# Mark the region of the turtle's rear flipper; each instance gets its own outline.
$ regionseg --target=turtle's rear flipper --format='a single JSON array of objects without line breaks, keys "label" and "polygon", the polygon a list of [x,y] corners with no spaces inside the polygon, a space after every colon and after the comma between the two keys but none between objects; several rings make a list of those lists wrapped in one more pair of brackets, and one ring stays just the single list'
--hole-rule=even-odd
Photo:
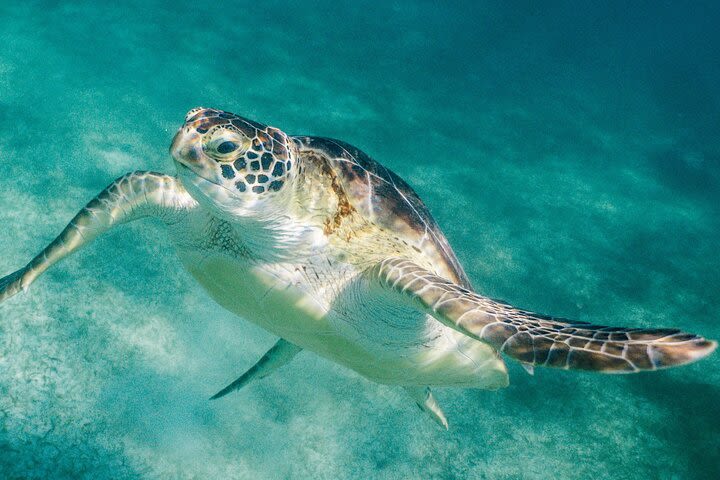
[{"label": "turtle's rear flipper", "polygon": [[211,397],[211,400],[217,399],[224,396],[233,391],[238,390],[254,379],[258,379],[266,377],[279,368],[283,366],[292,360],[296,354],[303,349],[281,338],[275,344],[269,351],[264,354],[259,361],[233,382]]},{"label": "turtle's rear flipper", "polygon": [[25,267],[0,280],[0,303],[21,291],[27,289],[34,280],[55,263],[87,244],[115,225],[148,216],[156,216],[170,222],[181,212],[195,207],[196,203],[174,177],[154,172],[133,172],[120,177],[99,194],[82,209],[56,238]]},{"label": "turtle's rear flipper", "polygon": [[404,389],[415,401],[420,409],[430,415],[431,418],[438,424],[448,430],[448,422],[444,413],[435,399],[429,387],[411,386],[405,386]]},{"label": "turtle's rear flipper", "polygon": [[711,353],[718,343],[694,334],[685,333],[675,329],[644,329],[600,326],[534,314],[481,296],[442,278],[406,259],[391,258],[381,262],[368,271],[368,277],[382,287],[394,292],[446,325],[471,337],[487,343],[509,356],[525,364],[559,368],[596,371],[606,373],[629,373],[647,370],[654,370],[681,365],[698,360]]}]

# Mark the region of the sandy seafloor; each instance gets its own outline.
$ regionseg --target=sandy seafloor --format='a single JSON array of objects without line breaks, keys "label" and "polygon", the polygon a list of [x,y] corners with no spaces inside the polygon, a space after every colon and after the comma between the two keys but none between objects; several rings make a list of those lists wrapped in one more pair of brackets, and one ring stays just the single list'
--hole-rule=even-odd
[{"label": "sandy seafloor", "polygon": [[[720,339],[720,40],[716,2],[468,2],[451,7],[422,2],[116,2],[20,2],[0,1],[0,272],[18,269],[61,230],[75,212],[116,176],[136,168],[173,172],[166,148],[188,109],[198,105],[219,107],[294,132],[336,137],[357,145],[407,179],[428,204],[480,292],[537,311],[590,322],[649,327],[674,326]],[[276,339],[215,305],[182,268],[161,228],[150,220],[118,228],[47,273],[31,290],[0,305],[0,478],[473,478],[720,479],[720,353],[684,369],[629,376],[603,376],[542,369],[532,377],[510,361],[511,387],[499,392],[441,388],[435,392],[451,423],[447,433],[431,422],[397,389],[379,385],[306,352],[279,373],[215,403],[206,399],[252,364]]]}]

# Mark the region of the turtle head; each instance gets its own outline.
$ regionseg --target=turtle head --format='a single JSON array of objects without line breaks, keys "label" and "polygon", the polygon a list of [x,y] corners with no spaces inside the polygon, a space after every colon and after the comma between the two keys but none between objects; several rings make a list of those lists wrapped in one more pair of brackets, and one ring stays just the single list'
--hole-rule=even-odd
[{"label": "turtle head", "polygon": [[179,178],[191,194],[199,201],[210,200],[216,207],[234,216],[250,214],[283,197],[287,197],[288,185],[295,177],[297,150],[292,139],[280,130],[224,111],[206,108],[194,108],[187,113],[184,124],[180,127],[171,144],[170,151],[177,165]]}]

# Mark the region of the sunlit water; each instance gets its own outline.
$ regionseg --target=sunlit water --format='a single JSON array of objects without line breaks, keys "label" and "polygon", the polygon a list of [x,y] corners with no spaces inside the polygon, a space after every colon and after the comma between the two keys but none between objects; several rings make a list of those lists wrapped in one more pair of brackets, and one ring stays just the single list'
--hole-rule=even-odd
[{"label": "sunlit water", "polygon": [[[360,147],[408,180],[429,205],[480,293],[530,309],[586,321],[634,326],[672,326],[720,339],[720,43],[717,7],[667,2],[623,2],[584,7],[574,2],[522,2],[512,7],[471,2],[452,9],[422,2],[387,5],[308,3],[124,2],[1,2],[0,11],[0,274],[17,269],[53,238],[80,207],[115,177],[137,168],[172,172],[166,148],[187,109],[200,105],[226,109],[293,132],[337,137]],[[217,402],[206,399],[252,364],[276,339],[216,306],[181,267],[162,229],[149,220],[118,228],[47,273],[29,292],[0,305],[0,477],[46,478],[720,478],[720,354],[683,369],[631,376],[604,376],[538,369],[533,378],[511,362],[511,387],[497,392],[445,388],[435,392],[451,423],[448,433],[434,425],[400,390],[373,383],[307,352],[276,374]]]}]

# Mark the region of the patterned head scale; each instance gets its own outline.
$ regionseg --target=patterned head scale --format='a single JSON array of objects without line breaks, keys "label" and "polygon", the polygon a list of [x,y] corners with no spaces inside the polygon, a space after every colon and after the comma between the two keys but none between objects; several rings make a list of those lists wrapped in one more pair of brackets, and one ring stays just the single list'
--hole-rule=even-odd
[{"label": "patterned head scale", "polygon": [[177,133],[170,150],[178,162],[196,171],[200,176],[234,191],[241,195],[254,195],[269,194],[280,191],[291,177],[296,157],[296,148],[292,140],[282,131],[236,115],[231,113],[209,108],[194,108],[187,113],[184,124]]}]

